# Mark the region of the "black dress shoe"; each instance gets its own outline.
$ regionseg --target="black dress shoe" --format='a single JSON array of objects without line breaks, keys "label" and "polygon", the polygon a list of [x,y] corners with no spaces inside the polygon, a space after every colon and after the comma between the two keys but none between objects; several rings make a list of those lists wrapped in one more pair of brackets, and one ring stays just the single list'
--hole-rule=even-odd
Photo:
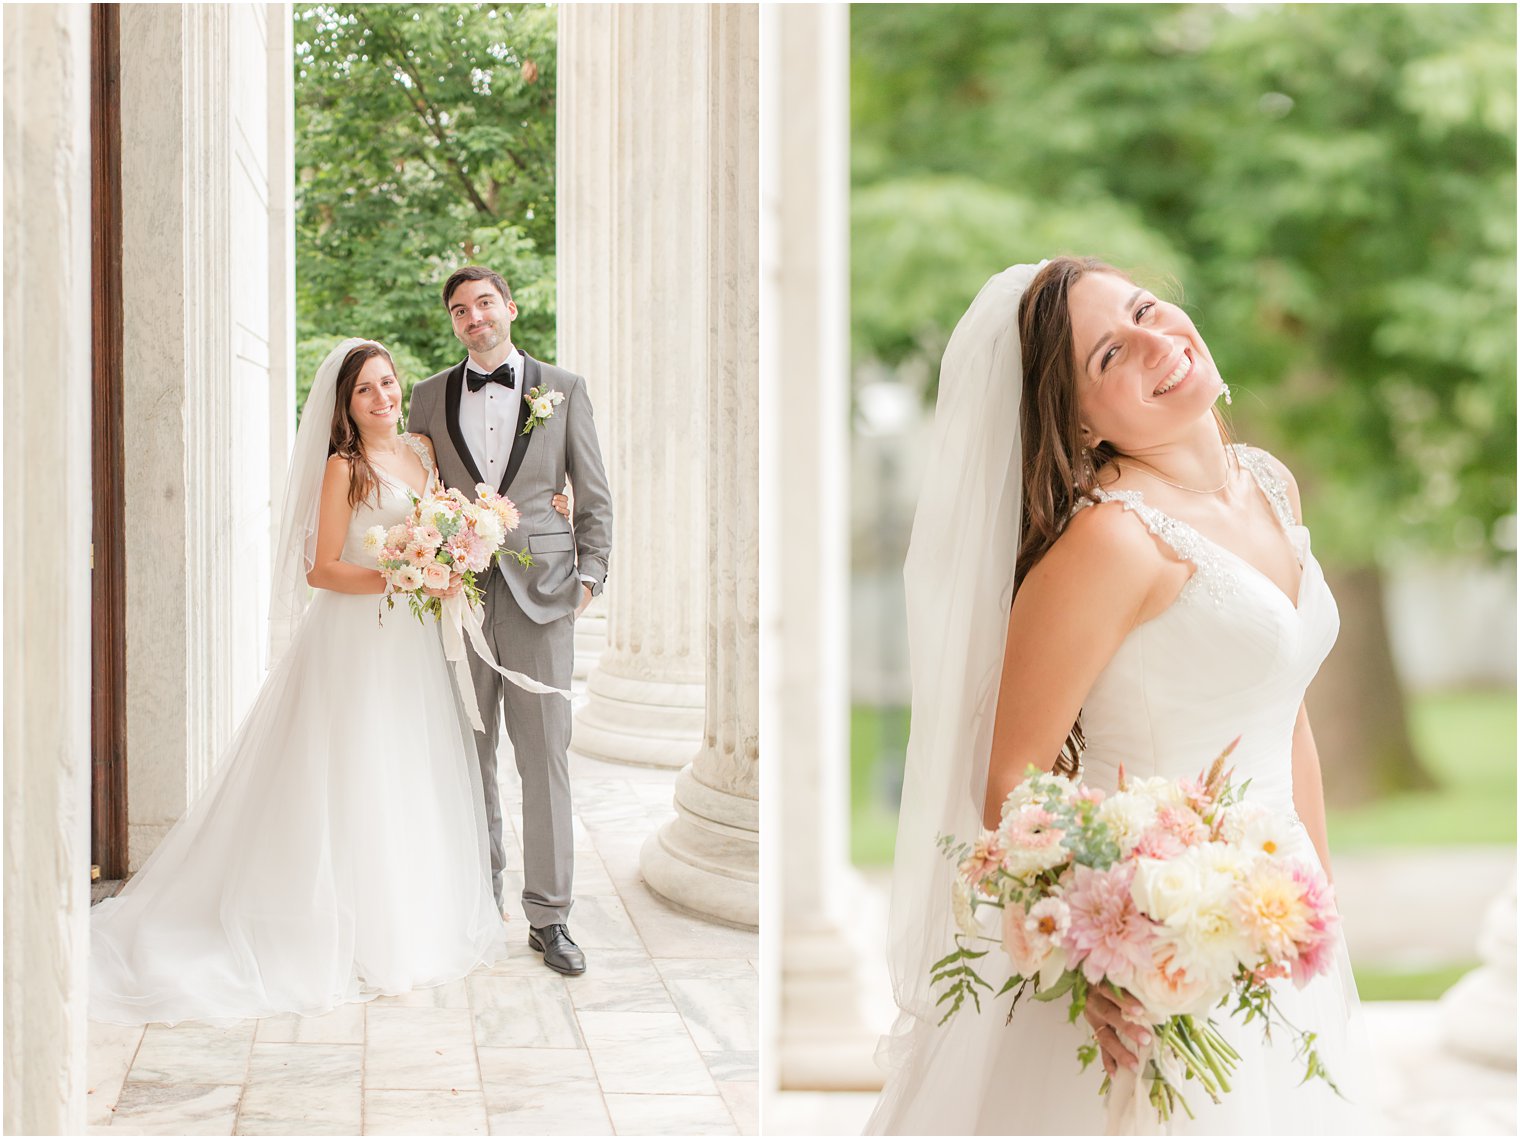
[{"label": "black dress shoe", "polygon": [[586,971],[586,961],[583,953],[570,937],[567,926],[563,924],[555,924],[541,928],[530,928],[528,940],[529,947],[542,953],[544,964],[563,975],[578,975]]}]

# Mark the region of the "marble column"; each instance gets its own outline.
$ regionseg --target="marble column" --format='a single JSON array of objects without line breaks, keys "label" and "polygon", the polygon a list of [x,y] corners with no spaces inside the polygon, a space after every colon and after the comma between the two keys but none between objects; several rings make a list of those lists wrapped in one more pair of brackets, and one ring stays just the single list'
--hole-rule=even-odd
[{"label": "marble column", "polygon": [[275,486],[283,477],[294,407],[289,15],[287,5],[126,5],[121,15],[121,65],[124,412],[131,441],[125,456],[129,865],[134,872],[201,790],[263,678]]},{"label": "marble column", "polygon": [[[781,5],[766,11],[766,170],[765,359],[787,359],[762,385],[781,431],[766,433],[766,483],[774,498],[764,535],[766,578],[774,584],[776,604],[767,608],[767,644],[773,660],[767,692],[776,709],[767,737],[780,769],[779,794],[767,816],[785,838],[775,856],[780,882],[779,1004],[776,1075],[782,1088],[838,1090],[881,1086],[873,1058],[877,1035],[862,1013],[860,963],[880,950],[852,943],[852,904],[864,891],[848,859],[849,714],[848,653],[850,436],[848,261],[849,9],[828,5]],[[787,413],[807,406],[806,416]]]},{"label": "marble column", "polygon": [[91,392],[90,11],[80,4],[6,7],[4,14],[4,412],[10,427],[3,444],[5,576],[0,638],[4,645],[4,1129],[7,1134],[83,1134],[85,1127],[90,831]]},{"label": "marble column", "polygon": [[674,800],[677,817],[648,839],[639,864],[650,889],[683,907],[736,924],[758,925],[759,792],[759,440],[758,180],[759,176],[758,8],[752,5],[714,5],[708,11],[709,34],[697,45],[706,95],[704,147],[690,149],[686,162],[705,177],[708,306],[702,327],[707,341],[707,478],[710,487],[705,565],[708,603],[705,731],[702,748],[677,778]]},{"label": "marble column", "polygon": [[1486,909],[1477,940],[1477,949],[1481,964],[1442,995],[1439,1003],[1445,1048],[1470,1061],[1514,1072],[1517,1057],[1515,1032],[1517,1001],[1516,966],[1516,884],[1513,878],[1507,888],[1493,898]]},{"label": "marble column", "polygon": [[705,551],[708,351],[708,176],[697,156],[707,151],[707,46],[712,16],[706,5],[575,5],[559,7],[558,176],[560,363],[589,378],[614,500],[614,543],[605,597],[606,643],[587,681],[588,702],[575,718],[572,749],[599,759],[677,769],[691,760],[702,740],[706,583]]}]

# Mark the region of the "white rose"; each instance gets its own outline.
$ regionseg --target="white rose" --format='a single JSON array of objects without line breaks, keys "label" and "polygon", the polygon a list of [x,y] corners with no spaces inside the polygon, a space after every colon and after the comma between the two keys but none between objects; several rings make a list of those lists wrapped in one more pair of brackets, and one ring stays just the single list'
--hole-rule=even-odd
[{"label": "white rose", "polygon": [[1158,807],[1153,799],[1127,790],[1108,797],[1097,808],[1097,818],[1108,826],[1120,849],[1121,856],[1127,856],[1133,849],[1146,829],[1156,820]]},{"label": "white rose", "polygon": [[1170,922],[1155,929],[1158,942],[1171,948],[1175,962],[1191,976],[1212,987],[1227,985],[1241,963],[1251,955],[1253,946],[1239,918],[1235,884],[1217,880],[1211,882],[1206,879],[1200,891],[1194,894],[1189,903],[1177,911]]},{"label": "white rose", "polygon": [[1140,779],[1129,779],[1126,792],[1137,797],[1153,802],[1158,809],[1163,806],[1186,806],[1186,797],[1176,783],[1160,777],[1149,777]]},{"label": "white rose", "polygon": [[1132,898],[1139,909],[1154,921],[1171,924],[1195,902],[1201,889],[1201,875],[1194,861],[1184,857],[1166,860],[1143,858],[1136,859],[1136,868],[1131,887]]}]

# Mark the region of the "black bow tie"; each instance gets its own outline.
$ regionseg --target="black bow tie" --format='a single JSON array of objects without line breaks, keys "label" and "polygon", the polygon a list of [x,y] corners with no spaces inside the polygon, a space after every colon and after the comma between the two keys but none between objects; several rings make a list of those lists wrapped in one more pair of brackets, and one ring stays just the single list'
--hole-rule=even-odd
[{"label": "black bow tie", "polygon": [[510,388],[514,385],[514,381],[510,364],[503,364],[490,374],[484,375],[468,369],[465,375],[470,392],[478,392],[488,383],[497,383]]}]

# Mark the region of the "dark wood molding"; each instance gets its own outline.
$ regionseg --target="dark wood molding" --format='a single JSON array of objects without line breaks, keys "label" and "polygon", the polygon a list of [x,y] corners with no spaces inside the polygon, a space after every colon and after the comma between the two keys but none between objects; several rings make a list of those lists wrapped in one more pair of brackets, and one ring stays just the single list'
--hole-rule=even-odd
[{"label": "dark wood molding", "polygon": [[93,549],[92,553],[92,857],[105,879],[124,879],[127,872],[126,671],[125,628],[123,348],[122,321],[122,248],[119,9],[115,4],[91,5],[92,402]]}]

